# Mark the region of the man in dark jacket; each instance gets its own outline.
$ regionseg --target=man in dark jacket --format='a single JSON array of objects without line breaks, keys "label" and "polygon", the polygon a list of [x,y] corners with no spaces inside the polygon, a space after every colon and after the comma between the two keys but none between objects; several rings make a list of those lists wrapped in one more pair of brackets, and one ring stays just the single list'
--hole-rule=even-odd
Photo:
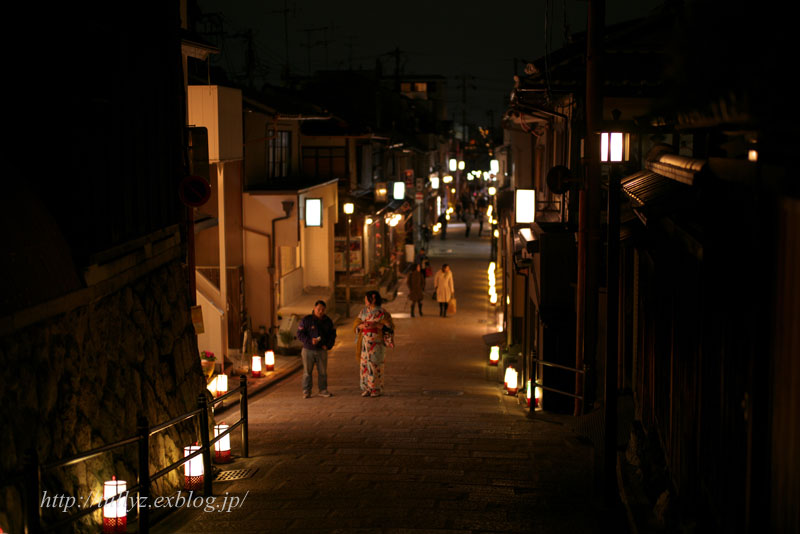
[{"label": "man in dark jacket", "polygon": [[332,321],[326,314],[326,303],[319,299],[315,304],[311,314],[304,317],[298,326],[297,337],[303,344],[302,359],[304,370],[302,382],[303,398],[310,398],[313,384],[312,373],[315,364],[317,367],[319,396],[328,397],[332,396],[327,389],[327,351],[333,347],[336,337],[336,330]]}]

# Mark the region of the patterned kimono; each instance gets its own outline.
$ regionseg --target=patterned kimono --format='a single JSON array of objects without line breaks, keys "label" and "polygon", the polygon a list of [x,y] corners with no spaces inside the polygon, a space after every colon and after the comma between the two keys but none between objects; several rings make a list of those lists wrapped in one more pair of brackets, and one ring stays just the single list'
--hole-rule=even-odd
[{"label": "patterned kimono", "polygon": [[359,314],[356,323],[366,322],[374,323],[365,328],[356,327],[361,342],[360,361],[360,386],[362,390],[380,394],[383,389],[383,378],[385,347],[383,341],[383,335],[382,328],[384,323],[392,324],[391,316],[379,307],[370,308],[365,306]]}]

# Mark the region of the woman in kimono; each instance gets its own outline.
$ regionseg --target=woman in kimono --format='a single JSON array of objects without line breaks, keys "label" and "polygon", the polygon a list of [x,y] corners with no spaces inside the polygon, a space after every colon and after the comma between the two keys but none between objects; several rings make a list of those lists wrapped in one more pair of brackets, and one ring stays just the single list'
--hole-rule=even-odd
[{"label": "woman in kimono", "polygon": [[359,334],[358,338],[360,343],[360,385],[363,397],[380,396],[383,390],[384,355],[385,351],[383,332],[384,327],[394,329],[394,325],[390,314],[381,308],[382,299],[378,291],[373,291],[366,292],[365,299],[365,306],[360,312],[355,322],[355,332]]}]

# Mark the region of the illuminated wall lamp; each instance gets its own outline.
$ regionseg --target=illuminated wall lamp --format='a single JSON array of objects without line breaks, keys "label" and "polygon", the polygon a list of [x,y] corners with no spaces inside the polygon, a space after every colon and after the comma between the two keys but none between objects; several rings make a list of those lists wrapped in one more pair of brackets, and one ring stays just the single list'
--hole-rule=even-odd
[{"label": "illuminated wall lamp", "polygon": [[[230,434],[226,434],[214,444],[215,450],[214,463],[229,463],[232,461],[230,439]],[[214,436],[215,438],[227,431],[230,426],[222,422],[214,426]]]},{"label": "illuminated wall lamp", "polygon": [[492,186],[491,185],[488,189],[488,193],[490,196],[494,196],[495,195],[497,191],[496,187]]},{"label": "illuminated wall lamp", "polygon": [[398,200],[402,200],[405,196],[405,183],[398,181],[399,182],[394,182],[393,187],[393,199]]},{"label": "illuminated wall lamp", "polygon": [[[202,454],[199,454],[183,464],[185,477],[184,485],[184,489],[188,491],[191,490],[198,491],[203,489],[204,469]],[[184,457],[188,457],[195,452],[201,450],[200,446],[196,444],[184,447]]]},{"label": "illuminated wall lamp", "polygon": [[465,168],[465,163],[462,159],[461,161],[458,161],[458,170],[464,170]]},{"label": "illuminated wall lamp", "polygon": [[500,354],[500,350],[499,346],[492,346],[490,349],[489,360],[489,364],[493,366],[497,366],[499,361]]},{"label": "illuminated wall lamp", "polygon": [[629,160],[629,154],[630,134],[621,132],[602,132],[601,137],[600,158],[602,162],[621,162]]},{"label": "illuminated wall lamp", "polygon": [[103,497],[105,503],[103,507],[103,534],[125,533],[127,528],[126,498],[122,497],[113,501],[109,500],[115,496],[126,493],[127,489],[126,481],[122,480],[117,480],[115,476],[112,476],[112,480],[104,482]]},{"label": "illuminated wall lamp", "polygon": [[499,171],[499,161],[493,158],[490,162],[490,172],[493,174],[497,174]]},{"label": "illuminated wall lamp", "polygon": [[322,198],[305,198],[305,227],[322,227]]},{"label": "illuminated wall lamp", "polygon": [[253,355],[251,361],[251,375],[256,378],[261,377],[263,369],[261,355]]},{"label": "illuminated wall lamp", "polygon": [[452,175],[446,175],[442,178],[442,182],[446,184],[452,183],[453,179]]},{"label": "illuminated wall lamp", "polygon": [[354,204],[350,202],[348,202],[343,204],[343,212],[348,215],[352,215],[354,212]]},{"label": "illuminated wall lamp", "polygon": [[432,189],[437,190],[439,189],[439,178],[437,177],[431,177],[430,179],[431,187]]},{"label": "illuminated wall lamp", "polygon": [[266,351],[264,356],[265,368],[266,371],[274,371],[275,365],[275,355],[273,350]]},{"label": "illuminated wall lamp", "polygon": [[529,224],[534,222],[536,207],[536,191],[532,189],[515,189],[515,222],[518,224]]},{"label": "illuminated wall lamp", "polygon": [[457,170],[458,161],[454,158],[450,158],[449,161],[449,170],[452,172]]}]

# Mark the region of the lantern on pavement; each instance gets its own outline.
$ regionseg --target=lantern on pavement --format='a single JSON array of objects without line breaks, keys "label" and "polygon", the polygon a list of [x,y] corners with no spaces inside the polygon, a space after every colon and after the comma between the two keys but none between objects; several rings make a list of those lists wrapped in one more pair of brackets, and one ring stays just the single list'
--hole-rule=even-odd
[{"label": "lantern on pavement", "polygon": [[273,350],[269,350],[265,352],[264,358],[265,362],[265,367],[266,371],[274,371],[275,365],[275,355]]},{"label": "lantern on pavement", "polygon": [[[215,463],[227,463],[231,462],[230,434],[226,434],[214,444],[215,446],[215,455],[214,459]],[[227,431],[229,427],[229,425],[221,423],[214,426],[214,436],[215,438]]]},{"label": "lantern on pavement", "polygon": [[[202,490],[203,487],[204,469],[202,454],[199,454],[188,461],[184,463],[184,470],[185,476],[184,489],[189,490]],[[195,452],[201,450],[200,446],[196,444],[184,447],[184,457],[188,457]]]},{"label": "lantern on pavement", "polygon": [[125,494],[127,490],[126,480],[118,480],[113,475],[112,480],[104,482],[103,497],[105,503],[103,507],[103,534],[125,533],[127,527],[126,496],[112,501],[110,499],[118,495]]}]

